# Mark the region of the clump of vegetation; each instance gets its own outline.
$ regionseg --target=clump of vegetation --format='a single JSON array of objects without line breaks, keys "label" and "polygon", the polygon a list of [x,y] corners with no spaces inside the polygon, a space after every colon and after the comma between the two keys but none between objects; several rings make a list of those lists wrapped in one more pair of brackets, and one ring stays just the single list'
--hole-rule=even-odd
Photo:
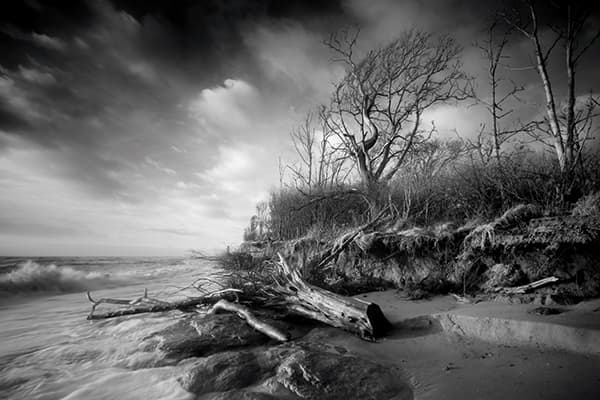
[{"label": "clump of vegetation", "polygon": [[582,197],[577,201],[572,211],[572,216],[584,217],[594,215],[600,215],[600,191]]}]

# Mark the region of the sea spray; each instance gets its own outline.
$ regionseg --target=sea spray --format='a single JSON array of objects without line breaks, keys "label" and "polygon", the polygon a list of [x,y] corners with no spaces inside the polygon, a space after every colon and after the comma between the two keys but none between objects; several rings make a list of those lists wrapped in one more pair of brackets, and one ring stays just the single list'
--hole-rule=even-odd
[{"label": "sea spray", "polygon": [[29,260],[19,264],[15,269],[0,275],[0,296],[4,297],[18,294],[61,293],[69,293],[111,287],[115,287],[122,283],[120,279],[114,279],[108,273],[79,271],[69,267],[52,264],[45,265]]}]

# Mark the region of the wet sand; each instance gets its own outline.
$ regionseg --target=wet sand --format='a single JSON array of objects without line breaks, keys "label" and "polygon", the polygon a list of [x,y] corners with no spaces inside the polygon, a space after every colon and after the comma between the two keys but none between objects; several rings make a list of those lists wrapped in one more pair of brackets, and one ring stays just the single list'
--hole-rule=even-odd
[{"label": "wet sand", "polygon": [[527,313],[536,305],[521,305],[511,306],[494,303],[478,304],[474,306],[457,304],[451,297],[442,297],[431,300],[413,302],[404,300],[393,291],[370,293],[361,298],[378,303],[395,327],[391,334],[377,343],[368,343],[335,329],[319,329],[315,334],[315,339],[346,347],[349,351],[375,361],[384,362],[395,368],[399,368],[413,387],[415,399],[595,399],[600,395],[600,354],[588,354],[551,348],[533,339],[528,345],[510,340],[491,342],[447,332],[431,315],[450,312],[459,315],[463,314],[488,318],[496,315],[518,321],[565,323],[593,330],[594,335],[600,332],[594,329],[600,318],[600,312],[594,312],[594,303],[572,307],[569,312],[544,320],[545,317]]}]

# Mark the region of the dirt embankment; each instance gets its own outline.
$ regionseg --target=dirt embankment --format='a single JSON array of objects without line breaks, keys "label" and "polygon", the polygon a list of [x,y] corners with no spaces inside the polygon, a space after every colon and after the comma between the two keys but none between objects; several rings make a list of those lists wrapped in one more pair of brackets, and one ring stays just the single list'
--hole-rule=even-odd
[{"label": "dirt embankment", "polygon": [[[535,301],[543,304],[576,302],[583,299],[600,296],[600,213],[596,212],[544,217],[539,209],[530,205],[520,205],[509,210],[500,217],[485,224],[458,226],[449,223],[427,228],[414,227],[404,230],[383,229],[360,232],[350,244],[324,267],[315,265],[332,244],[308,237],[286,242],[256,242],[243,244],[241,250],[250,253],[256,258],[269,258],[281,251],[305,269],[305,274],[316,283],[345,294],[390,287],[406,290],[411,297],[420,297],[432,293],[454,292],[463,295],[477,295],[513,302]],[[501,288],[522,285],[552,276],[559,279],[550,285],[536,289],[535,293],[503,294]]]}]

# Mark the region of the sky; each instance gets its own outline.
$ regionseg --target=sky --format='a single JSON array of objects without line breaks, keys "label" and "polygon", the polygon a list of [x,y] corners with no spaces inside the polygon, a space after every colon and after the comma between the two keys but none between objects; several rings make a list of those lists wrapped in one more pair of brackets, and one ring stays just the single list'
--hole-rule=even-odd
[{"label": "sky", "polygon": [[[479,91],[484,92],[485,61],[472,43],[483,38],[490,10],[502,5],[474,0],[336,0],[236,0],[128,1],[94,0],[74,1],[4,0],[0,17],[0,240],[0,255],[180,255],[191,249],[211,251],[238,244],[257,203],[279,184],[278,159],[294,160],[289,132],[299,125],[308,111],[328,101],[334,83],[343,77],[344,70],[322,42],[334,31],[356,25],[361,29],[358,46],[361,51],[389,42],[406,29],[417,28],[437,34],[452,34],[464,48],[462,58],[466,72],[476,77]],[[423,117],[434,121],[443,136],[455,130],[466,137],[474,134],[487,115],[475,105],[442,105]],[[599,61],[598,46],[593,46],[579,74],[578,90],[582,94],[600,89],[594,66]],[[526,87],[529,113],[539,112],[541,93],[535,71],[520,69],[511,75]],[[509,45],[515,66],[530,65],[529,43],[517,38]],[[599,26],[597,15],[591,15],[592,22]]]}]

